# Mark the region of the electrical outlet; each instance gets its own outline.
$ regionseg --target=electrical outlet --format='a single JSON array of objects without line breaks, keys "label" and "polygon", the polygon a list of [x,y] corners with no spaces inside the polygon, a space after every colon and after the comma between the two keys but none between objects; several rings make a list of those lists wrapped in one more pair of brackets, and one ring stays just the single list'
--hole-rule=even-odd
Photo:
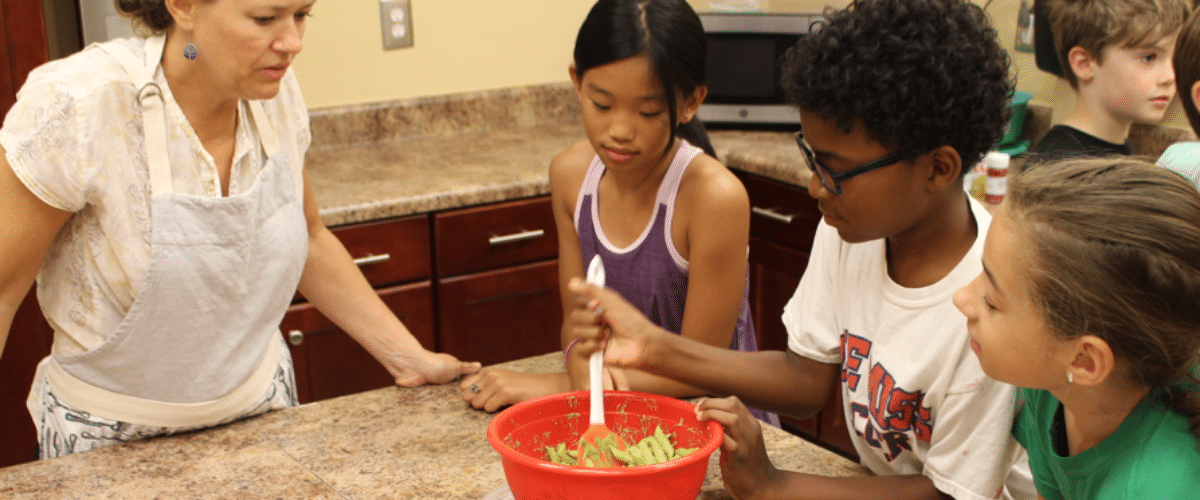
[{"label": "electrical outlet", "polygon": [[380,0],[380,8],[383,50],[390,50],[400,48],[412,47],[414,43],[410,0]]}]

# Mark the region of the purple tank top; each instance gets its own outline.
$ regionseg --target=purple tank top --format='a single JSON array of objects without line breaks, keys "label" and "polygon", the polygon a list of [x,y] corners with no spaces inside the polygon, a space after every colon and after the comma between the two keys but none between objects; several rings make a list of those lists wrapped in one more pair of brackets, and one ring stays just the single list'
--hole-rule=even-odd
[{"label": "purple tank top", "polygon": [[[624,298],[639,308],[653,323],[676,334],[680,334],[688,287],[688,262],[679,255],[671,240],[671,226],[675,199],[680,180],[688,165],[701,150],[680,139],[681,144],[658,190],[655,215],[636,241],[626,248],[618,248],[607,239],[598,222],[596,188],[606,169],[598,156],[593,159],[579,194],[575,214],[575,226],[579,239],[583,262],[589,262],[598,252],[604,264],[607,286],[621,293]],[[749,310],[748,298],[749,286],[747,265],[747,277],[745,283],[742,304],[730,348],[742,351],[757,351],[756,340]]]},{"label": "purple tank top", "polygon": [[[681,144],[658,190],[655,212],[650,222],[636,241],[626,248],[618,248],[606,238],[597,217],[597,186],[606,169],[598,156],[593,158],[577,199],[574,222],[584,263],[590,262],[594,255],[599,254],[605,267],[606,286],[617,291],[658,326],[676,334],[680,334],[688,288],[688,263],[676,250],[671,238],[671,226],[676,195],[683,174],[689,164],[702,150],[679,138]],[[730,349],[749,352],[757,351],[757,344],[749,307],[749,268],[748,263],[742,301]],[[757,417],[778,427],[780,423],[775,415],[752,409]]]}]

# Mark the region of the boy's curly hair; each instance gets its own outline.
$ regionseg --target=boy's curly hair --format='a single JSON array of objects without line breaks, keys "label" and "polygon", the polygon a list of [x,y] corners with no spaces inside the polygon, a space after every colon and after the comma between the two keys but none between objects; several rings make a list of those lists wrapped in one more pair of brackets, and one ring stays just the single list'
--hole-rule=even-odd
[{"label": "boy's curly hair", "polygon": [[819,32],[803,37],[784,57],[781,83],[792,103],[804,110],[835,121],[841,130],[848,133],[854,121],[862,120],[869,137],[886,147],[917,154],[946,144],[955,148],[962,159],[964,173],[980,160],[1003,135],[1011,113],[1008,105],[1015,87],[1008,71],[1011,62],[982,8],[965,0],[856,0],[845,10],[826,9],[827,25]]}]

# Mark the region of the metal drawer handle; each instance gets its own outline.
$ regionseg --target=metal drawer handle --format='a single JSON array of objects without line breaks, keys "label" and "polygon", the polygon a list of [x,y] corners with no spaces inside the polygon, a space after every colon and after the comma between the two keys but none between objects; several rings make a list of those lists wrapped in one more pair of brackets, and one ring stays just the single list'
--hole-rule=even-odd
[{"label": "metal drawer handle", "polygon": [[390,260],[390,254],[382,254],[380,255],[371,255],[364,257],[358,258],[353,261],[357,266],[361,267],[374,264],[385,262]]},{"label": "metal drawer handle", "polygon": [[794,215],[788,214],[782,214],[773,210],[759,207],[752,207],[752,212],[757,215],[785,224],[791,224],[794,218]]},{"label": "metal drawer handle", "polygon": [[488,241],[491,246],[495,246],[529,240],[538,238],[544,235],[545,231],[541,229],[528,231],[507,235],[490,237]]},{"label": "metal drawer handle", "polygon": [[294,346],[298,346],[302,344],[304,340],[304,333],[299,330],[290,330],[288,333],[288,340],[290,344]]}]

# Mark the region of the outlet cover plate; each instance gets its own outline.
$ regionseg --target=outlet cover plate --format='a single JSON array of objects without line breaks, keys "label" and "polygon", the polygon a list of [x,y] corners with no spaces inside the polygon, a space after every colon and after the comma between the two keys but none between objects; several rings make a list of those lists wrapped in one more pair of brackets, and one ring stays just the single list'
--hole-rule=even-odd
[{"label": "outlet cover plate", "polygon": [[389,50],[412,47],[414,45],[412,17],[410,0],[380,0],[380,9],[383,50]]}]

